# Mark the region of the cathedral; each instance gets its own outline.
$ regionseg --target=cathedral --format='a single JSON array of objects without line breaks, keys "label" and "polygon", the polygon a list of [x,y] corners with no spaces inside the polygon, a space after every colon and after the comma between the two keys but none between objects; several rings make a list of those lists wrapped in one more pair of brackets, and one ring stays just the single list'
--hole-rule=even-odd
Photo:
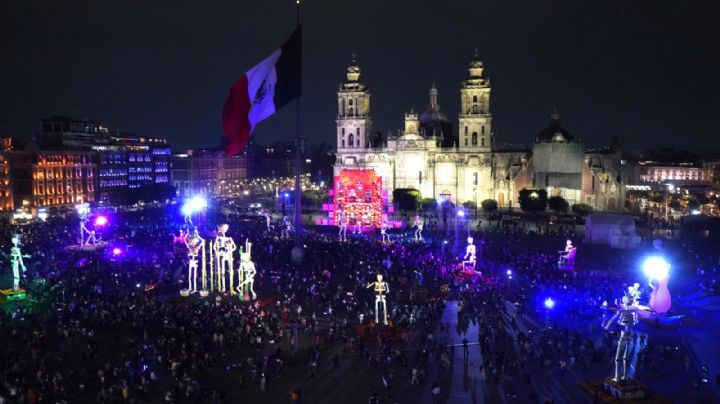
[{"label": "cathedral", "polygon": [[597,210],[620,211],[624,206],[624,182],[621,176],[619,146],[595,150],[586,150],[583,143],[559,125],[559,117],[555,112],[551,117],[550,124],[535,137],[532,149],[504,150],[495,147],[490,108],[490,80],[486,77],[484,66],[476,55],[468,65],[467,77],[460,85],[461,109],[458,113],[457,132],[447,116],[440,111],[437,88],[433,85],[429,92],[429,105],[422,115],[412,109],[404,115],[404,129],[386,137],[373,132],[370,89],[361,81],[361,70],[354,58],[347,70],[346,81],[340,84],[338,92],[338,112],[336,120],[337,157],[334,170],[336,180],[344,172],[366,170],[380,178],[383,195],[390,201],[393,189],[409,188],[418,190],[423,198],[433,198],[442,203],[447,201],[458,204],[494,199],[503,208],[517,206],[517,194],[522,188],[546,189],[549,196],[563,196],[570,204],[585,203]]}]

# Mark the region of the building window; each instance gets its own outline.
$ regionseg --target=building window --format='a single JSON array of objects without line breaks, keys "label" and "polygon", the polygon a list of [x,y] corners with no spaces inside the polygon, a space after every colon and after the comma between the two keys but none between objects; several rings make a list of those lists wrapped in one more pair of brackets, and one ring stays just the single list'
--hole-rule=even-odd
[{"label": "building window", "polygon": [[484,147],[485,147],[485,136],[482,136],[481,139],[481,146]]},{"label": "building window", "polygon": [[467,146],[468,146],[468,140],[467,136],[464,140],[464,145]]},{"label": "building window", "polygon": [[473,146],[477,146],[478,141],[478,137],[476,132],[473,132],[471,136],[471,142]]},{"label": "building window", "polygon": [[474,114],[478,114],[479,113],[479,109],[478,105],[474,104],[476,105],[473,105],[472,109],[472,113]]},{"label": "building window", "polygon": [[474,95],[473,98],[473,103],[477,103],[478,101],[478,99],[477,95]]},{"label": "building window", "polygon": [[348,144],[350,148],[354,147],[354,135],[352,134],[349,135]]},{"label": "building window", "polygon": [[468,129],[467,125],[464,129],[464,132],[467,137],[468,134]]},{"label": "building window", "polygon": [[485,135],[485,126],[482,126],[481,129],[481,134],[484,135]]},{"label": "building window", "polygon": [[342,136],[346,135],[345,134],[345,128],[342,128],[341,131]]}]

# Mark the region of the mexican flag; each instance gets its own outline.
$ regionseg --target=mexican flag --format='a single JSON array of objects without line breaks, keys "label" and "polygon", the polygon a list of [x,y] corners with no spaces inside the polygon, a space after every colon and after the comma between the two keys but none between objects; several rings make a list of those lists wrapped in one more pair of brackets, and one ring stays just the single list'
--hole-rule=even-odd
[{"label": "mexican flag", "polygon": [[224,104],[222,115],[222,122],[227,142],[225,149],[226,156],[230,157],[242,152],[253,130],[260,122],[273,114],[292,100],[300,96],[301,92],[301,26],[298,26],[282,47],[276,50],[258,64],[245,73],[243,77],[231,86],[229,95]]}]

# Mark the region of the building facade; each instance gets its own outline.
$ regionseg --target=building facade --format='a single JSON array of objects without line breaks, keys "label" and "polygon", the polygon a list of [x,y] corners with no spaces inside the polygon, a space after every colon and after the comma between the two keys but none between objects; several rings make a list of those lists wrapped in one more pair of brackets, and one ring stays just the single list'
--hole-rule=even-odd
[{"label": "building facade", "polygon": [[93,154],[88,152],[40,152],[34,157],[33,172],[33,193],[34,199],[33,203],[35,207],[48,207],[86,203],[91,203],[95,201],[95,186],[97,165],[93,162]]},{"label": "building facade", "polygon": [[99,201],[110,202],[129,189],[134,189],[153,184],[171,184],[170,147],[165,139],[114,132],[97,122],[89,119],[53,116],[52,118],[42,120],[42,131],[38,138],[39,151],[56,153],[69,152],[90,152],[97,169],[96,186],[97,194],[95,199]]},{"label": "building facade", "polygon": [[246,155],[242,154],[231,157],[226,157],[223,151],[212,149],[196,149],[181,153],[172,154],[172,179],[178,196],[187,196],[198,194],[221,197],[237,197],[242,190],[242,183],[248,178],[247,161]]},{"label": "building facade", "polygon": [[532,150],[503,150],[495,147],[490,106],[491,94],[490,80],[486,77],[483,64],[476,55],[467,68],[467,76],[460,86],[460,109],[457,120],[458,132],[453,131],[451,121],[440,111],[437,88],[433,85],[429,93],[430,102],[426,112],[419,116],[413,109],[405,114],[404,129],[385,138],[373,133],[369,88],[361,81],[361,70],[355,60],[347,70],[345,82],[340,84],[337,94],[338,108],[336,119],[337,157],[333,173],[337,178],[343,170],[372,170],[381,176],[383,190],[390,196],[395,188],[410,188],[420,191],[422,197],[455,203],[473,202],[479,205],[482,200],[495,199],[501,207],[511,206],[517,199],[518,192],[524,188],[546,188],[549,194],[562,196],[570,203],[587,203],[599,210],[623,210],[624,187],[619,168],[619,151],[586,151],[583,143],[570,135],[558,124],[559,118],[554,115],[550,125],[537,136]]}]

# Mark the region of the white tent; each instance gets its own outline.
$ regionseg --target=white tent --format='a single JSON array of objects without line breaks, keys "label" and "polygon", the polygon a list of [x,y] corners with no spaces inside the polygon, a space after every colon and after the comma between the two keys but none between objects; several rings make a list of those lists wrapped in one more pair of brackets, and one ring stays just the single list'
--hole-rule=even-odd
[{"label": "white tent", "polygon": [[634,218],[630,215],[599,213],[588,215],[585,224],[585,243],[605,244],[615,248],[637,248],[640,244],[640,238],[636,233]]}]

